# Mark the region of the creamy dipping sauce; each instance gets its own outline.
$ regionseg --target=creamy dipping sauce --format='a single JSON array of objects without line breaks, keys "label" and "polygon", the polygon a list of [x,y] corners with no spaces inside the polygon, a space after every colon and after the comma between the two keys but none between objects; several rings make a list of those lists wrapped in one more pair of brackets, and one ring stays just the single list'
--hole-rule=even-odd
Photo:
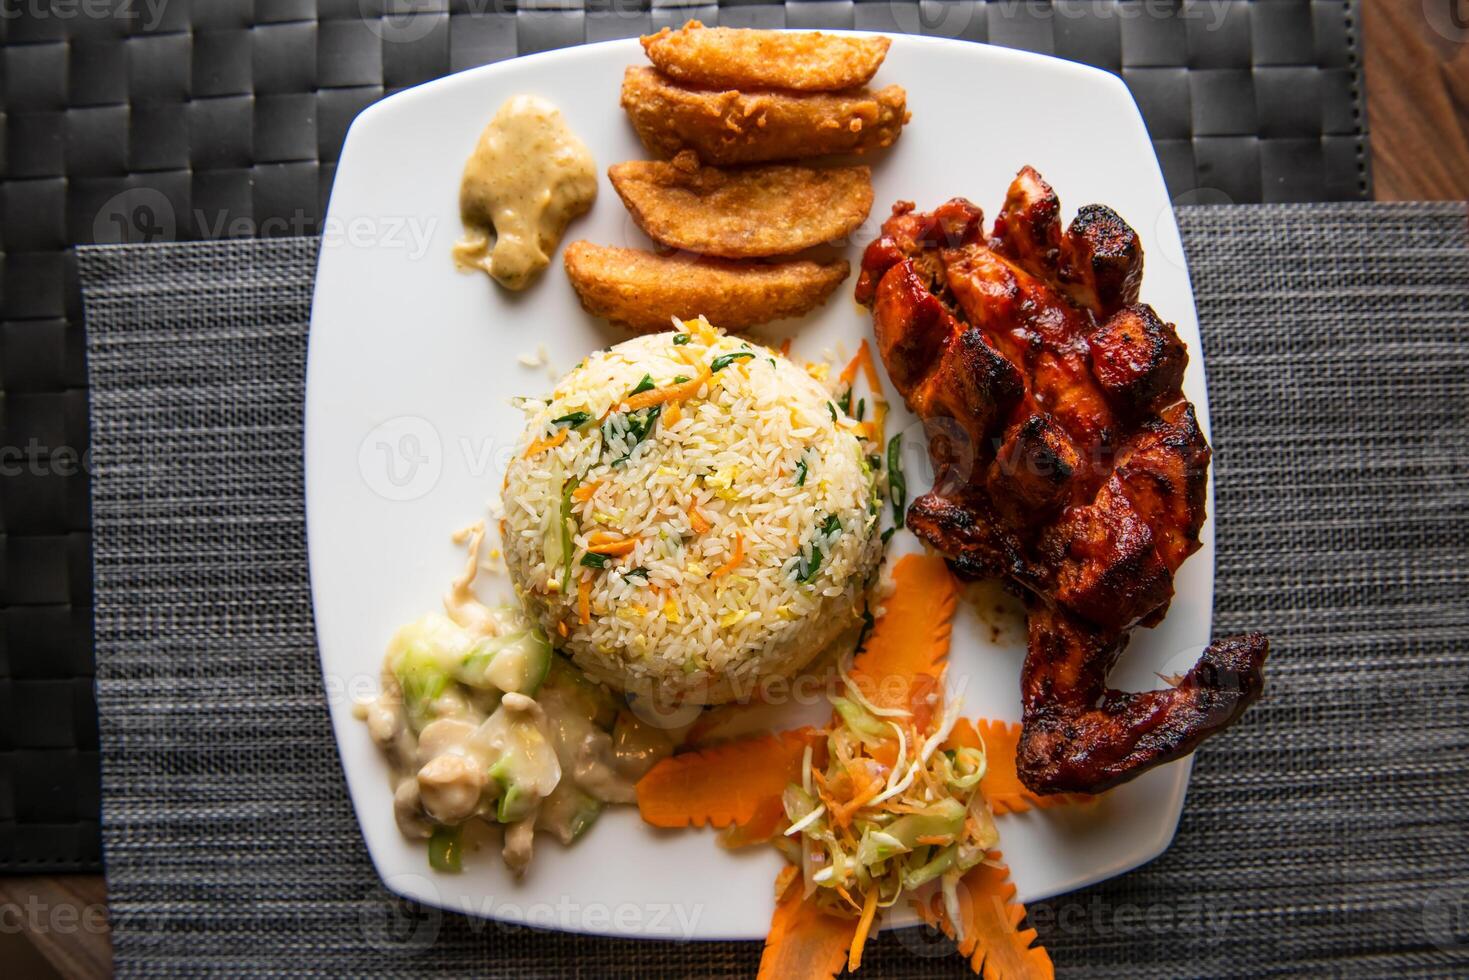
[{"label": "creamy dipping sauce", "polygon": [[454,260],[462,268],[480,268],[509,290],[525,289],[547,265],[569,221],[590,209],[597,191],[595,163],[588,149],[567,125],[559,109],[539,96],[515,95],[506,101],[480,136],[476,149],[464,167],[460,196],[464,237],[453,247]]}]

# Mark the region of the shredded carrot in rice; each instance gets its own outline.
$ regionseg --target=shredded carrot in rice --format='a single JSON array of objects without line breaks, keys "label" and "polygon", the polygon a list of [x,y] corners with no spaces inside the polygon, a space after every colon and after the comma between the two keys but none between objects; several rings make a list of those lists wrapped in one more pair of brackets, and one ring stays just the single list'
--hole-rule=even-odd
[{"label": "shredded carrot in rice", "polygon": [[525,458],[530,458],[544,451],[558,447],[565,442],[569,434],[569,429],[563,428],[548,438],[537,440],[530,445],[524,454]]},{"label": "shredded carrot in rice", "polygon": [[711,573],[711,578],[719,578],[733,571],[744,559],[743,535],[737,531],[735,537],[735,545],[731,557],[722,565]]},{"label": "shredded carrot in rice", "polygon": [[588,625],[590,621],[590,607],[591,581],[589,577],[584,577],[579,581],[578,592],[578,604],[579,620],[582,625]]},{"label": "shredded carrot in rice", "polygon": [[600,481],[593,481],[577,486],[572,493],[572,499],[579,502],[584,502],[592,497],[600,485]]},{"label": "shredded carrot in rice", "polygon": [[664,403],[681,401],[695,395],[703,384],[709,380],[711,373],[707,366],[702,366],[699,374],[688,381],[646,391],[631,396],[623,400],[619,407],[624,412],[640,410]]},{"label": "shredded carrot in rice", "polygon": [[698,509],[697,504],[691,504],[688,513],[690,518],[692,529],[697,533],[701,534],[706,533],[711,529],[711,525]]},{"label": "shredded carrot in rice", "polygon": [[615,557],[627,555],[635,549],[638,543],[636,539],[625,539],[609,538],[598,541],[594,536],[586,548],[589,552],[601,555]]}]

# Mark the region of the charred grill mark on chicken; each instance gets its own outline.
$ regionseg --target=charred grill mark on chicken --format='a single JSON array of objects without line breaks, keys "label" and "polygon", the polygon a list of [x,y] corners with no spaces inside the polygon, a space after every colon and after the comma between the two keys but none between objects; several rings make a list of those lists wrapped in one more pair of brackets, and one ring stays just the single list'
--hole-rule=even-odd
[{"label": "charred grill mark on chicken", "polygon": [[1174,688],[1128,694],[1105,685],[1132,627],[1160,622],[1172,598],[1174,572],[1197,548],[1205,511],[1209,448],[1181,386],[1188,355],[1173,326],[1138,301],[1144,256],[1136,234],[1116,213],[1101,205],[1087,206],[1063,233],[1059,198],[1029,166],[1017,176],[988,238],[981,209],[958,197],[927,213],[900,201],[864,257],[856,298],[872,309],[879,352],[910,409],[925,420],[952,420],[970,445],[961,453],[945,440],[930,440],[936,489],[911,503],[907,524],[967,578],[1005,577],[1025,590],[1029,604],[1029,647],[1022,679],[1023,731],[1017,761],[1022,779],[1037,792],[1098,792],[1193,750],[1203,739],[1233,722],[1260,693],[1268,643],[1256,633],[1214,642]]}]

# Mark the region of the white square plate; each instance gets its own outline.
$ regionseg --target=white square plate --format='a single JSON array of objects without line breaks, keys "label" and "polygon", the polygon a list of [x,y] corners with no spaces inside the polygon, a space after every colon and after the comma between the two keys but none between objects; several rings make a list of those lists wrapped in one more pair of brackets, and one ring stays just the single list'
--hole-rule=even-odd
[{"label": "white square plate", "polygon": [[[543,345],[556,372],[624,336],[582,312],[556,257],[543,279],[523,295],[508,295],[483,275],[456,272],[449,251],[460,233],[456,194],[463,164],[498,105],[514,93],[535,93],[555,102],[594,154],[601,174],[598,204],[567,235],[601,243],[647,245],[604,178],[608,164],[646,156],[617,104],[624,67],[645,61],[636,40],[564,49],[467,71],[399,94],[367,109],[352,124],[336,175],[319,264],[310,337],[305,444],[310,566],[321,657],[339,749],[367,846],[387,888],[433,905],[503,920],[602,934],[711,939],[764,938],[773,908],[772,881],[782,861],[772,848],[725,853],[709,831],[659,832],[642,824],[634,808],[614,808],[572,849],[542,840],[527,876],[514,881],[492,849],[468,856],[460,876],[432,873],[422,844],[404,840],[394,825],[386,764],[352,713],[352,697],[373,692],[385,644],[396,627],[435,608],[462,560],[450,531],[485,516],[522,422],[509,396],[550,390],[547,368],[523,368],[516,358]],[[876,83],[905,85],[914,118],[892,150],[873,158],[876,203],[872,217],[847,250],[854,265],[894,200],[911,199],[925,210],[956,194],[972,198],[992,216],[1017,169],[1032,164],[1056,187],[1069,214],[1089,202],[1107,202],[1137,229],[1149,254],[1142,298],[1175,323],[1192,356],[1184,386],[1207,432],[1205,377],[1189,279],[1168,194],[1139,111],[1119,78],[1078,64],[971,43],[897,35]],[[1062,809],[1001,817],[1002,846],[1024,902],[1065,892],[1123,873],[1161,853],[1173,837],[1191,766],[1187,760],[1146,773],[1081,813]],[[1208,641],[1212,603],[1213,529],[1205,524],[1200,552],[1182,567],[1170,613],[1161,628],[1137,631],[1115,679],[1121,687],[1157,688],[1154,672],[1188,668]],[[993,629],[966,607],[954,632],[950,687],[964,683],[967,714],[1017,720],[1023,628]],[[851,353],[871,329],[869,316],[851,300],[852,279],[807,322],[778,324],[760,337],[795,336],[794,352],[812,358],[831,348]],[[919,484],[920,460],[908,456],[909,483]],[[890,433],[913,422],[898,408]],[[510,594],[504,578],[484,590]],[[905,910],[887,925],[913,921]]]}]

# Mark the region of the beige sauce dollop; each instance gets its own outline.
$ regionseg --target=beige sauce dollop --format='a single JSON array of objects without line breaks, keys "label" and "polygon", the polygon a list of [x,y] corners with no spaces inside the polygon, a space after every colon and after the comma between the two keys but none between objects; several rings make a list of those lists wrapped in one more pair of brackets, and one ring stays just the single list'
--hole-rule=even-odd
[{"label": "beige sauce dollop", "polygon": [[461,268],[480,268],[509,290],[525,289],[547,265],[569,221],[590,209],[597,192],[595,163],[588,149],[567,125],[560,111],[546,100],[530,95],[515,95],[505,102],[485,129],[464,169],[459,202],[465,235],[453,248],[454,259]]}]

